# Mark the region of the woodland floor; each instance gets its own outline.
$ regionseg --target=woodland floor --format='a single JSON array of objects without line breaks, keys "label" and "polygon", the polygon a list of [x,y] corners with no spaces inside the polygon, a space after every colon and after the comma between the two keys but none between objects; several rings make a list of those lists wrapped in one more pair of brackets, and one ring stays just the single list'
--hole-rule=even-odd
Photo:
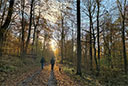
[{"label": "woodland floor", "polygon": [[[74,79],[70,77],[72,76],[68,76],[66,73],[65,74],[63,70],[59,71],[59,66],[55,65],[54,70],[55,71],[51,71],[50,67],[51,69],[50,65],[47,65],[47,67],[46,65],[42,71],[40,68],[36,68],[25,73],[18,76],[17,77],[8,79],[7,81],[2,84],[2,86],[96,86],[93,84],[87,84],[92,82],[87,82],[85,79],[86,83],[85,85],[85,83],[81,83],[80,80]],[[99,86],[98,84],[97,86]]]},{"label": "woodland floor", "polygon": [[[54,68],[54,71],[51,71],[51,67],[50,64],[46,64],[48,65],[45,65],[43,70],[38,66],[40,65],[34,65],[29,67],[29,65],[23,67],[19,69],[19,71],[15,72],[17,71],[11,72],[9,70],[9,74],[5,72],[0,72],[0,86],[128,86],[128,76],[122,74],[120,75],[119,76],[118,72],[110,71],[106,71],[102,73],[102,71],[99,77],[96,77],[94,74],[90,73],[83,73],[81,77],[77,75],[76,74],[75,68],[72,67],[74,66],[63,64],[56,64]],[[61,68],[61,70],[58,69]],[[112,73],[114,74],[109,74]],[[1,78],[4,77],[3,79]]]}]

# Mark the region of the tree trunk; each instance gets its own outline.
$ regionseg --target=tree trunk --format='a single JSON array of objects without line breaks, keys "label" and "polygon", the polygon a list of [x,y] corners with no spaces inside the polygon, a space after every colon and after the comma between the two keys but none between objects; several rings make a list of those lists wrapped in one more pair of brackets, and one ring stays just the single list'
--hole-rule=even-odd
[{"label": "tree trunk", "polygon": [[25,49],[24,51],[25,46],[24,41],[25,41],[24,36],[25,29],[25,25],[24,21],[25,23],[24,18],[24,9],[25,5],[24,7],[25,1],[26,0],[22,0],[21,2],[22,10],[22,41],[21,45],[22,43],[21,48],[21,57],[24,57]]},{"label": "tree trunk", "polygon": [[124,68],[126,75],[127,73],[127,57],[126,52],[125,39],[125,17],[123,17],[122,26],[122,38],[123,48],[123,52],[124,64]]},{"label": "tree trunk", "polygon": [[63,64],[63,59],[64,53],[63,55],[64,50],[63,52],[64,48],[63,50],[64,42],[64,32],[63,21],[63,17],[62,19],[62,26],[61,39],[61,64]]},{"label": "tree trunk", "polygon": [[72,61],[73,63],[74,55],[74,50],[73,52],[74,46],[74,39],[73,35],[74,37],[73,30],[72,28]]},{"label": "tree trunk", "polygon": [[[88,64],[87,57],[87,50],[88,52],[87,47],[87,41],[85,41],[85,65],[84,63],[85,67],[85,70],[89,70],[87,69],[88,67],[87,62]],[[84,39],[87,40],[87,37]]]},{"label": "tree trunk", "polygon": [[124,3],[124,14],[123,12],[124,16],[121,17],[123,18],[122,25],[122,37],[123,47],[123,51],[124,63],[125,74],[127,74],[127,56],[126,51],[125,38],[125,22],[126,16],[125,18],[126,14],[126,1],[128,0],[125,0]]},{"label": "tree trunk", "polygon": [[92,71],[93,68],[92,63],[92,18],[90,10],[89,13],[90,17],[89,15],[90,21],[90,35],[89,33],[90,37],[90,42],[89,40],[90,45],[89,43],[90,49],[90,70]]},{"label": "tree trunk", "polygon": [[4,37],[6,36],[3,36],[7,33],[5,33],[11,21],[11,18],[13,13],[13,9],[14,1],[16,0],[10,0],[9,3],[9,8],[8,13],[6,19],[4,23],[0,28],[0,56],[2,56],[2,49],[3,39],[6,39]]},{"label": "tree trunk", "polygon": [[4,21],[4,18],[6,10],[7,4],[5,2],[4,10],[1,17],[2,18],[1,21],[1,25],[0,26],[2,26]]},{"label": "tree trunk", "polygon": [[45,33],[43,44],[43,51],[42,52],[44,57],[45,49],[46,45],[45,47],[46,43],[47,35]]},{"label": "tree trunk", "polygon": [[100,39],[99,41],[100,37],[99,33],[100,35],[99,30],[99,16],[100,8],[100,4],[99,0],[96,0],[98,9],[97,14],[97,39],[98,51],[98,65],[99,69],[98,67],[98,72],[100,72]]},{"label": "tree trunk", "polygon": [[14,1],[16,0],[10,0],[9,2],[9,4],[10,2],[9,9],[5,22],[1,27],[2,30],[6,30],[8,27],[11,21],[11,18],[13,13],[13,9]]},{"label": "tree trunk", "polygon": [[80,0],[77,0],[77,73],[76,74],[81,76],[81,21],[80,8]]},{"label": "tree trunk", "polygon": [[63,42],[64,50],[64,60],[67,56],[67,51],[66,53],[67,49],[67,48],[65,44],[66,44],[66,37],[64,35],[64,44]]},{"label": "tree trunk", "polygon": [[94,56],[96,67],[97,72],[98,70],[98,65],[96,55],[96,39],[93,26],[92,24],[93,32],[93,44],[94,52]]},{"label": "tree trunk", "polygon": [[34,0],[31,0],[31,4],[30,15],[29,28],[27,40],[26,42],[25,53],[27,53],[27,49],[29,44],[31,33],[32,20],[32,17],[33,13],[32,15],[33,9],[33,4]]},{"label": "tree trunk", "polygon": [[[119,11],[121,15],[122,21],[121,22],[122,26],[121,31],[122,29],[122,37],[123,51],[124,65],[125,74],[127,74],[127,58],[126,51],[125,38],[125,26],[126,12],[127,11],[126,8],[127,10],[126,5],[127,0],[124,0],[124,4],[123,5],[118,1],[120,0],[117,0],[118,3],[117,4]],[[122,10],[123,7],[124,10]]]},{"label": "tree trunk", "polygon": [[110,46],[109,50],[110,54],[109,53],[110,59],[110,64],[111,68],[113,68],[112,57],[112,53],[111,53],[113,49],[113,42],[112,44],[113,40],[112,42],[113,38],[112,32],[113,32],[111,25],[110,27],[110,41],[111,45],[108,46]]},{"label": "tree trunk", "polygon": [[[34,54],[34,50],[35,40],[36,36],[35,38],[36,34],[37,28],[39,22],[40,14],[40,7],[39,9],[39,15],[37,19],[37,22],[35,24],[34,19],[35,21],[34,16],[33,19],[34,31],[33,36],[32,48],[33,46],[32,51],[33,55]],[[35,14],[34,9],[33,10],[33,15]]]},{"label": "tree trunk", "polygon": [[39,38],[39,31],[37,31],[37,33],[36,40],[37,38],[36,43],[36,53],[38,53],[38,44],[39,40],[38,42]]}]

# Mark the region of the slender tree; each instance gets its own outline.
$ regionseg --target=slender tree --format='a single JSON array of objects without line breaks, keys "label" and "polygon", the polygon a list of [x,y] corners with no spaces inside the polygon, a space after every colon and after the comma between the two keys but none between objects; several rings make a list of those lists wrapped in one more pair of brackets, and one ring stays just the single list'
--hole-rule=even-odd
[{"label": "slender tree", "polygon": [[[89,54],[90,52],[90,70],[92,70],[92,53],[93,55],[92,50],[92,45],[93,43],[94,56],[93,54],[96,66],[96,70],[98,70],[98,67],[96,55],[96,45],[95,41],[96,41],[95,33],[95,29],[93,27],[93,19],[95,12],[96,4],[95,0],[84,0],[86,1],[83,0],[85,4],[86,9],[83,10],[86,15],[89,19],[89,24],[90,22],[89,26],[90,24],[89,31],[90,41],[89,42],[90,50]],[[92,39],[93,37],[93,41]]]},{"label": "slender tree", "polygon": [[24,18],[24,12],[25,4],[25,0],[21,0],[22,13],[22,23],[21,21],[22,25],[22,34],[21,41],[22,39],[21,52],[21,56],[24,56],[25,50],[24,51],[25,45],[25,40],[24,36],[25,30],[25,25],[24,21],[25,23]]},{"label": "slender tree", "polygon": [[[72,28],[72,61],[73,61],[74,57],[74,31]],[[73,29],[73,24],[72,22],[72,27]]]},{"label": "slender tree", "polygon": [[[34,53],[35,38],[36,38],[37,27],[39,23],[40,15],[42,13],[40,12],[40,8],[39,8],[39,13],[38,16],[36,16],[36,19],[35,19],[35,17],[33,16],[33,25],[34,25],[33,42],[32,42],[32,46],[33,46],[32,51]],[[35,14],[35,9],[33,9],[33,15]],[[39,6],[40,6],[40,1],[39,1]],[[35,3],[34,6],[35,6]],[[35,20],[36,20],[36,23]],[[36,19],[37,19],[37,20]]]},{"label": "slender tree", "polygon": [[97,6],[97,40],[98,52],[98,71],[100,71],[100,36],[99,23],[99,19],[100,7],[100,0],[96,0]]},{"label": "slender tree", "polygon": [[33,10],[33,6],[34,0],[31,0],[31,3],[30,14],[29,27],[27,39],[26,43],[25,52],[26,54],[27,50],[29,44],[31,33],[32,20]]},{"label": "slender tree", "polygon": [[[98,71],[98,63],[97,63],[97,56],[96,56],[96,37],[95,37],[95,31],[94,28],[93,28],[93,50],[94,50],[94,59],[95,59],[96,69]],[[92,26],[93,27],[93,26]]]},{"label": "slender tree", "polygon": [[80,8],[80,0],[77,0],[77,73],[76,74],[81,76],[81,16],[80,13],[81,15]]},{"label": "slender tree", "polygon": [[123,6],[119,0],[117,0],[117,4],[121,17],[121,21],[122,29],[121,27],[122,34],[122,38],[123,48],[123,52],[124,64],[124,68],[126,75],[127,73],[127,56],[126,51],[125,38],[125,28],[126,14],[126,4],[127,0],[122,0],[124,1]]},{"label": "slender tree", "polygon": [[[61,19],[62,23],[62,27],[61,36],[61,63],[63,64],[64,51],[64,30],[63,23],[64,25],[63,15],[62,17],[62,21]],[[61,15],[62,15],[62,14],[61,13]]]},{"label": "slender tree", "polygon": [[89,29],[90,33],[90,42],[89,40],[90,45],[89,43],[90,49],[90,70],[92,70],[92,14],[91,9],[92,5],[91,7],[92,4],[90,0],[89,3],[88,11],[89,13],[90,26],[90,31]]}]

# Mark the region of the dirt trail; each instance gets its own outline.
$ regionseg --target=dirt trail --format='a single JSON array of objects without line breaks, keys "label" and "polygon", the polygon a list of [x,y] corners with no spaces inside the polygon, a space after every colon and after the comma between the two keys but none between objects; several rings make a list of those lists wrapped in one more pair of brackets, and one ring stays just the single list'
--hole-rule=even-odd
[{"label": "dirt trail", "polygon": [[82,86],[80,85],[75,81],[73,80],[67,75],[62,71],[59,71],[59,66],[55,66],[54,71],[57,82],[57,86]]},{"label": "dirt trail", "polygon": [[40,70],[36,72],[29,77],[28,77],[19,83],[17,83],[17,86],[27,86],[27,84],[33,80],[39,73],[40,75],[41,70]]},{"label": "dirt trail", "polygon": [[40,73],[41,74],[39,74],[34,78],[33,79],[31,82],[27,83],[27,86],[81,86],[77,84],[78,83],[72,80],[71,79],[70,77],[63,73],[59,71],[59,67],[55,65],[54,70],[55,71],[51,71],[51,69],[50,65],[46,66],[44,68]]},{"label": "dirt trail", "polygon": [[[51,71],[51,66],[49,65],[46,66],[45,65],[43,70],[41,70],[38,68],[39,69],[35,72],[31,73],[31,76],[30,73],[28,77],[26,77],[26,73],[24,76],[25,77],[24,79],[18,78],[20,80],[16,80],[19,81],[14,83],[16,84],[2,85],[5,86],[81,86],[79,85],[78,84],[78,83],[74,81],[68,76],[64,73],[59,71],[59,66],[56,66],[55,64],[54,71]],[[23,78],[23,75],[21,75],[22,76]]]}]

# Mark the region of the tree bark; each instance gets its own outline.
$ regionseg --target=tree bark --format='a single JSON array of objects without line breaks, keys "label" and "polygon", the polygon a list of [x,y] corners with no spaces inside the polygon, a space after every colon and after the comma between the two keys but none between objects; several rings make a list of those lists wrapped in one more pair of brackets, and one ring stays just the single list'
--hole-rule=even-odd
[{"label": "tree bark", "polygon": [[[127,74],[127,56],[126,51],[125,38],[125,27],[126,13],[126,1],[128,0],[124,0],[124,4],[122,6],[121,3],[119,0],[117,0],[117,4],[119,11],[121,15],[122,21],[121,22],[122,26],[121,30],[122,36],[122,41],[123,47],[122,45],[123,49],[123,54],[124,62],[124,66],[125,74]],[[124,10],[122,10],[123,7]]]},{"label": "tree bark", "polygon": [[[74,50],[73,49],[74,49],[74,37],[73,37],[75,35],[73,34],[73,29],[72,29],[72,63],[74,58]],[[73,24],[72,24],[73,25]],[[72,27],[73,27],[73,26]]]},{"label": "tree bark", "polygon": [[21,2],[22,10],[22,23],[21,21],[22,25],[22,34],[21,41],[22,39],[21,43],[22,41],[21,45],[22,43],[21,48],[21,57],[24,57],[25,49],[24,51],[25,46],[24,41],[25,41],[24,36],[25,29],[25,25],[24,21],[25,23],[24,18],[24,11],[25,5],[24,7],[25,1],[26,0],[22,0]]},{"label": "tree bark", "polygon": [[29,44],[31,33],[32,20],[32,17],[33,13],[32,15],[33,9],[33,4],[34,0],[31,0],[31,5],[30,14],[29,27],[27,39],[26,43],[25,52],[26,53],[27,53],[27,49]]},{"label": "tree bark", "polygon": [[81,76],[81,21],[80,8],[80,0],[77,0],[77,73],[76,74]]},{"label": "tree bark", "polygon": [[[40,7],[39,9],[39,13],[36,24],[34,21],[35,20],[33,16],[33,19],[34,31],[33,36],[32,48],[33,46],[32,50],[32,53],[34,53],[34,51],[35,39],[36,38],[35,35],[36,37],[37,27],[39,22],[40,14]],[[33,14],[34,16],[35,11],[34,13],[34,8],[33,10]]]},{"label": "tree bark", "polygon": [[10,0],[9,3],[9,8],[7,16],[4,23],[0,28],[0,56],[2,56],[2,48],[3,40],[5,36],[4,36],[7,29],[11,21],[11,18],[13,13],[13,9],[14,1],[16,0]]},{"label": "tree bark", "polygon": [[89,43],[90,49],[90,70],[92,71],[93,68],[92,63],[92,20],[91,9],[89,7],[89,12],[90,24],[90,35],[89,33],[90,37],[90,42],[89,40],[90,45]]},{"label": "tree bark", "polygon": [[122,37],[123,49],[123,54],[124,62],[124,66],[125,74],[127,74],[127,58],[126,51],[125,38],[125,16],[123,17],[122,26]]},{"label": "tree bark", "polygon": [[63,64],[63,60],[64,56],[63,58],[64,54],[63,55],[64,51],[63,52],[64,48],[63,50],[64,44],[64,32],[63,21],[63,17],[62,19],[62,26],[61,39],[61,64]]},{"label": "tree bark", "polygon": [[[98,70],[98,65],[96,55],[96,39],[94,31],[94,27],[93,29],[93,44],[94,52],[94,56],[96,67],[97,72]],[[93,25],[92,26],[93,28]]]},{"label": "tree bark", "polygon": [[13,9],[14,1],[16,0],[10,0],[10,2],[8,3],[10,3],[8,12],[5,22],[1,27],[2,30],[6,30],[8,27],[11,21],[11,18],[13,13]]},{"label": "tree bark", "polygon": [[100,37],[99,33],[100,35],[99,30],[99,18],[100,6],[100,1],[98,0],[96,0],[97,6],[98,7],[97,14],[97,40],[98,52],[98,72],[100,72],[100,39],[99,41]]}]

